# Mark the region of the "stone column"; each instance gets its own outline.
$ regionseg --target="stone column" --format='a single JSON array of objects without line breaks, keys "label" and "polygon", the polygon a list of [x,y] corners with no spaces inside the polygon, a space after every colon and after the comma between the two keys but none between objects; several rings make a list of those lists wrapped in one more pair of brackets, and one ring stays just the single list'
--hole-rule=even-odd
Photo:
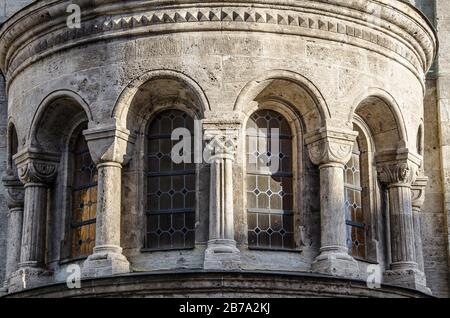
[{"label": "stone column", "polygon": [[111,126],[99,126],[89,129],[84,132],[90,151],[93,160],[96,164],[98,171],[98,186],[97,209],[96,234],[96,245],[94,249],[93,254],[88,257],[83,266],[83,277],[97,277],[114,275],[130,272],[130,264],[123,254],[120,246],[121,232],[121,190],[122,186],[121,182],[122,166],[125,163],[127,150],[132,143],[132,139],[128,130],[113,125]]},{"label": "stone column", "polygon": [[313,264],[311,269],[315,272],[337,276],[354,277],[359,275],[358,264],[349,253],[346,240],[345,198],[344,187],[344,165],[350,160],[353,146],[357,136],[357,132],[338,130],[324,130],[306,136],[306,141],[311,161],[320,168],[321,234],[321,244],[320,253]]},{"label": "stone column", "polygon": [[415,245],[415,249],[416,261],[418,265],[420,271],[424,272],[424,262],[422,241],[421,224],[421,210],[425,200],[425,190],[428,183],[428,177],[424,176],[419,176],[421,177],[417,177],[411,188],[412,192],[412,204],[413,224]]},{"label": "stone column", "polygon": [[410,288],[426,291],[426,283],[424,274],[419,269],[416,256],[414,225],[412,206],[411,186],[416,176],[416,172],[421,162],[421,158],[405,149],[395,151],[382,153],[376,155],[377,167],[380,181],[388,189],[388,194],[390,227],[391,259],[390,270],[385,272],[385,281],[394,284]]},{"label": "stone column", "polygon": [[236,242],[234,236],[233,183],[233,163],[235,159],[237,133],[237,129],[225,130],[206,130],[205,137],[208,143],[206,148],[209,152],[209,162],[211,166],[210,177],[210,201],[209,240],[205,253],[204,268],[220,270],[229,269],[237,269],[240,265],[240,253],[236,246]]},{"label": "stone column", "polygon": [[18,175],[25,188],[23,220],[19,269],[12,275],[10,287],[14,290],[18,290],[33,287],[46,282],[49,275],[45,267],[46,245],[47,207],[48,188],[52,185],[56,177],[60,158],[59,154],[41,152],[36,149],[28,148],[13,156],[18,170]]},{"label": "stone column", "polygon": [[24,188],[17,175],[13,169],[9,168],[6,172],[2,180],[5,188],[6,199],[9,211],[8,216],[8,229],[5,274],[4,288],[6,291],[9,287],[9,280],[13,273],[18,270],[20,260],[22,233],[24,202]]}]

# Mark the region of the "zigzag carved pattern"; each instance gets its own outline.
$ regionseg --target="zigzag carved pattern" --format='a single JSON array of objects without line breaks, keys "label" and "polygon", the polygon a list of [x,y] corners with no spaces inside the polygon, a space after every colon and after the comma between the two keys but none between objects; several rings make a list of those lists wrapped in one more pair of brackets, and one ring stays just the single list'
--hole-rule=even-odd
[{"label": "zigzag carved pattern", "polygon": [[292,14],[281,11],[277,13],[271,12],[238,12],[238,10],[232,10],[228,11],[211,9],[207,11],[196,10],[192,11],[160,12],[115,18],[108,19],[102,23],[91,21],[85,22],[80,29],[66,30],[39,42],[31,47],[22,54],[16,57],[9,67],[10,72],[14,71],[21,64],[33,55],[41,53],[46,50],[71,40],[76,40],[99,33],[107,33],[112,31],[132,29],[163,24],[220,22],[224,23],[228,22],[262,24],[272,24],[281,26],[313,29],[345,35],[361,39],[383,47],[401,56],[409,61],[418,69],[422,67],[420,61],[404,47],[395,42],[386,36],[382,36],[365,28],[348,25],[342,22],[320,17],[307,17],[297,13]]}]

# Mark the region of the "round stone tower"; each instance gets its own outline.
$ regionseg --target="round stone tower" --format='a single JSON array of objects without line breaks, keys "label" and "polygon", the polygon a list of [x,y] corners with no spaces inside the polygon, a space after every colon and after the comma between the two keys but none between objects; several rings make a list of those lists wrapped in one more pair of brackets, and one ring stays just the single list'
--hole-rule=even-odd
[{"label": "round stone tower", "polygon": [[[434,29],[421,12],[408,1],[390,0],[349,1],[345,0],[121,1],[64,1],[34,1],[7,20],[0,29],[0,67],[5,77],[8,100],[7,139],[7,167],[3,180],[8,197],[9,217],[5,289],[11,297],[46,296],[167,295],[212,296],[333,296],[418,297],[431,295],[425,274],[420,215],[427,183],[423,162],[425,77],[437,54],[437,39]],[[180,135],[187,143],[181,153],[188,160],[174,161]],[[279,148],[274,149],[274,133],[262,134],[261,130],[278,131]]]}]

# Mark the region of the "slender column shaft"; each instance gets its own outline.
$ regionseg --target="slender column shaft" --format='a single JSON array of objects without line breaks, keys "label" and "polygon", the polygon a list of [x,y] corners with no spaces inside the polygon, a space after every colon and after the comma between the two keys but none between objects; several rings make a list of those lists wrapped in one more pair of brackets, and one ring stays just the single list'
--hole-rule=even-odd
[{"label": "slender column shaft", "polygon": [[83,133],[87,141],[92,159],[96,164],[98,173],[96,233],[96,245],[92,253],[84,263],[82,272],[84,277],[98,277],[128,273],[130,270],[130,264],[123,254],[120,246],[121,240],[121,187],[122,167],[126,162],[126,154],[134,142],[134,137],[131,136],[129,131],[115,124],[111,125],[99,125],[84,131]]},{"label": "slender column shaft", "polygon": [[211,189],[210,194],[210,221],[209,228],[210,226],[209,235],[209,240],[220,239],[220,226],[219,217],[221,209],[220,194],[221,190],[220,189],[220,179],[221,173],[220,168],[221,166],[219,160],[214,160],[211,164],[211,170],[210,185]]},{"label": "slender column shaft", "polygon": [[121,189],[121,171],[122,167],[119,163],[111,162],[102,163],[97,166],[98,170],[98,185],[96,237],[96,245],[94,252],[109,250],[113,252],[120,252],[120,235]]},{"label": "slender column shaft", "polygon": [[328,130],[322,129],[312,134],[305,137],[311,161],[320,168],[321,233],[321,242],[320,253],[316,258],[311,267],[314,272],[337,276],[349,277],[353,277],[359,274],[358,264],[349,253],[347,246],[346,237],[345,198],[344,175],[344,165],[351,159],[352,149],[356,139],[357,133],[350,131],[337,129],[335,130]]},{"label": "slender column shaft", "polygon": [[235,135],[231,136],[226,134],[222,134],[213,129],[213,134],[207,135],[208,145],[210,152],[209,160],[211,165],[210,206],[210,227],[209,238],[204,260],[204,269],[213,269],[217,270],[230,269],[236,269],[240,268],[240,255],[239,251],[236,247],[236,242],[234,238],[233,183],[233,165],[235,154]]},{"label": "slender column shaft", "polygon": [[411,196],[411,190],[409,186],[397,185],[393,185],[389,187],[390,220],[392,264],[391,265],[391,269],[417,269],[417,264],[415,260],[415,249],[413,227],[413,222]]},{"label": "slender column shaft", "polygon": [[423,175],[419,175],[416,179],[411,188],[412,196],[413,227],[414,233],[415,251],[416,261],[421,272],[424,272],[425,264],[424,266],[423,247],[422,241],[421,222],[421,211],[425,201],[426,188],[428,183],[429,178]]},{"label": "slender column shaft", "polygon": [[413,225],[414,233],[415,251],[416,261],[420,270],[423,272],[424,270],[424,266],[423,249],[421,228],[420,209],[413,207]]},{"label": "slender column shaft", "polygon": [[347,253],[346,240],[345,209],[344,184],[344,166],[341,164],[335,163],[337,164],[328,164],[320,166],[321,202],[321,252],[327,252],[334,251],[342,253]]},{"label": "slender column shaft", "polygon": [[212,160],[211,167],[211,180],[210,209],[210,231],[209,240],[234,240],[233,200],[232,177],[232,160],[228,158],[217,157]]},{"label": "slender column shaft", "polygon": [[20,264],[20,268],[26,268],[30,267],[39,268],[43,268],[45,261],[45,236],[46,232],[47,196],[47,186],[42,183],[29,183],[25,185],[25,198],[22,235],[21,249]]},{"label": "slender column shaft", "polygon": [[229,159],[225,159],[224,168],[225,169],[224,174],[225,178],[224,183],[225,192],[224,190],[225,214],[224,226],[225,228],[224,235],[226,239],[234,240],[234,213],[233,190],[233,170],[232,172],[233,162]]},{"label": "slender column shaft", "polygon": [[427,293],[431,292],[426,286],[426,278],[423,272],[419,270],[416,238],[419,233],[414,233],[416,229],[414,223],[413,206],[420,207],[423,203],[423,196],[427,181],[427,177],[418,177],[418,171],[422,159],[407,149],[397,149],[394,151],[381,153],[376,156],[378,175],[381,183],[384,184],[388,191],[390,240],[390,270],[385,271],[384,276],[384,282],[392,284],[417,289]]},{"label": "slender column shaft", "polygon": [[20,261],[21,253],[22,227],[24,209],[22,205],[22,207],[11,208],[9,211],[8,226],[7,251],[7,256],[5,272],[5,277],[8,279],[14,271],[18,270],[18,265]]}]

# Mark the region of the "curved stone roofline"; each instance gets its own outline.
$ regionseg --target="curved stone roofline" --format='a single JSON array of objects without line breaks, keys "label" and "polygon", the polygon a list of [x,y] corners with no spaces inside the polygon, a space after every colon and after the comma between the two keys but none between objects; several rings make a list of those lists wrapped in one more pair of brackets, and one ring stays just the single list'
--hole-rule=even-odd
[{"label": "curved stone roofline", "polygon": [[[409,69],[423,82],[425,73],[431,66],[438,50],[438,40],[434,29],[422,13],[413,6],[398,0],[359,0],[350,2],[346,0],[318,0],[314,1],[298,0],[243,0],[205,1],[201,2],[190,0],[146,0],[125,2],[116,0],[90,1],[86,0],[78,2],[82,10],[82,28],[69,30],[66,26],[68,0],[39,0],[21,10],[3,24],[0,30],[0,68],[9,81],[30,64],[58,51],[84,44],[124,36],[143,36],[151,34],[224,30],[287,34],[328,40],[352,45],[376,52],[399,62]],[[381,19],[374,19],[374,12],[379,12]]]}]

